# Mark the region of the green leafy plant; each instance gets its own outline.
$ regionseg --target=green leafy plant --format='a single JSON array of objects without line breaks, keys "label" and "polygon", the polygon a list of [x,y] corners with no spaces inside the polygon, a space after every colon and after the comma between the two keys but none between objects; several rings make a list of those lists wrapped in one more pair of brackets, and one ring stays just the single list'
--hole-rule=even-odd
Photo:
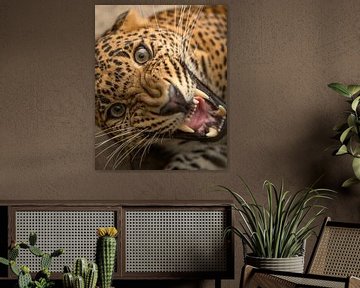
[{"label": "green leafy plant", "polygon": [[248,246],[252,253],[251,255],[256,257],[275,258],[287,258],[301,255],[304,243],[314,231],[315,226],[314,221],[325,212],[326,207],[318,204],[318,200],[325,199],[331,199],[334,191],[327,189],[323,189],[305,188],[295,193],[289,191],[285,191],[283,183],[279,189],[273,184],[267,180],[263,183],[267,194],[267,206],[260,205],[255,198],[253,193],[247,184],[242,180],[247,193],[251,198],[251,202],[247,201],[239,194],[224,186],[219,186],[230,193],[237,202],[232,206],[240,215],[239,228],[233,226],[226,229],[225,235],[231,232],[240,237],[244,244]]},{"label": "green leafy plant", "polygon": [[346,85],[339,83],[332,83],[327,86],[339,94],[345,97],[347,102],[350,104],[350,109],[347,113],[347,117],[346,122],[337,125],[334,129],[337,133],[336,138],[339,138],[340,144],[334,152],[334,155],[338,156],[347,154],[353,156],[352,165],[353,170],[354,174],[354,177],[352,177],[343,182],[342,186],[345,187],[360,183],[360,109],[359,105],[360,99],[360,85]]},{"label": "green leafy plant", "polygon": [[38,279],[40,280],[38,281],[35,280],[33,283],[33,287],[38,288],[50,288],[54,286],[54,282],[50,282],[44,278],[40,278],[42,279]]},{"label": "green leafy plant", "polygon": [[[36,233],[30,233],[29,239],[29,243],[22,242],[16,243],[17,242],[12,243],[9,249],[8,254],[8,259],[0,257],[0,263],[9,266],[12,271],[18,278],[18,288],[51,288],[54,284],[50,279],[51,274],[49,270],[53,257],[57,257],[63,254],[63,249],[58,249],[51,253],[46,253],[36,246],[37,238]],[[19,266],[16,262],[20,249],[27,250],[34,255],[40,258],[40,263],[41,269],[35,276],[34,281],[31,276],[29,267],[25,265]]]}]

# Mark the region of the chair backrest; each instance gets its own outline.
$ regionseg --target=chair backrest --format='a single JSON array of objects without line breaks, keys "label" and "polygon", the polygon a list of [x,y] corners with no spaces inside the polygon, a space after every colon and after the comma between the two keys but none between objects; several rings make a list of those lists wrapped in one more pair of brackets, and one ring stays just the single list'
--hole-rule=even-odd
[{"label": "chair backrest", "polygon": [[353,276],[360,277],[360,223],[353,223],[333,222],[330,218],[326,218],[322,228],[312,256],[311,257],[307,271],[307,273],[322,275],[337,276]]}]

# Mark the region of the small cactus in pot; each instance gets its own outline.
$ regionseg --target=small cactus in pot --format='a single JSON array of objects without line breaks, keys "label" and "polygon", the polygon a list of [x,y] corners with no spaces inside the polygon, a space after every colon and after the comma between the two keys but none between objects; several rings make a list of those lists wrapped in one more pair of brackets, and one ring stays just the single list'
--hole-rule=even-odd
[{"label": "small cactus in pot", "polygon": [[98,236],[96,250],[96,259],[99,269],[99,284],[100,288],[110,288],[111,286],[112,277],[114,270],[115,261],[116,255],[116,248],[117,244],[116,237],[118,233],[117,229],[114,227],[102,227],[97,229],[97,234]]},{"label": "small cactus in pot", "polygon": [[97,283],[98,275],[98,269],[97,264],[92,262],[88,263],[87,259],[83,258],[78,258],[74,264],[74,271],[72,274],[70,267],[66,266],[64,267],[63,280],[63,288],[95,288]]}]

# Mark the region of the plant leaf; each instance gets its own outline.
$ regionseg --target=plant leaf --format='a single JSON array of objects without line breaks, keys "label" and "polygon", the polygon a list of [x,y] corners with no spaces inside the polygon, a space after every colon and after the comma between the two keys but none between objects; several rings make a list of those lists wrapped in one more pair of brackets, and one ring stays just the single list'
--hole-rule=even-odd
[{"label": "plant leaf", "polygon": [[347,188],[353,185],[358,184],[360,183],[360,180],[355,177],[353,177],[348,179],[342,183],[342,187]]},{"label": "plant leaf", "polygon": [[352,102],[351,107],[353,111],[357,111],[356,110],[360,100],[360,96],[356,97]]},{"label": "plant leaf", "polygon": [[347,149],[346,145],[342,145],[338,150],[336,153],[336,155],[343,155],[348,153],[348,149]]},{"label": "plant leaf", "polygon": [[9,260],[5,258],[1,257],[0,258],[0,263],[5,265],[9,265]]},{"label": "plant leaf", "polygon": [[356,177],[356,178],[360,180],[360,158],[355,157],[352,162],[352,166],[354,173]]},{"label": "plant leaf", "polygon": [[344,130],[340,137],[340,139],[341,143],[345,143],[343,142],[347,139],[346,138],[351,130],[352,130],[353,126],[348,127],[346,130]]},{"label": "plant leaf", "polygon": [[360,85],[349,85],[348,84],[347,89],[351,96],[352,96],[360,92]]},{"label": "plant leaf", "polygon": [[351,136],[348,144],[350,151],[351,149],[351,154],[355,157],[359,157],[360,155],[360,140],[358,136],[356,135],[352,135],[354,136]]},{"label": "plant leaf", "polygon": [[350,92],[348,91],[347,86],[344,85],[340,83],[330,83],[332,84],[328,84],[328,87],[332,89],[343,96],[350,98],[351,96]]},{"label": "plant leaf", "polygon": [[352,126],[356,126],[356,116],[352,113],[350,113],[347,119],[347,123],[349,127]]}]

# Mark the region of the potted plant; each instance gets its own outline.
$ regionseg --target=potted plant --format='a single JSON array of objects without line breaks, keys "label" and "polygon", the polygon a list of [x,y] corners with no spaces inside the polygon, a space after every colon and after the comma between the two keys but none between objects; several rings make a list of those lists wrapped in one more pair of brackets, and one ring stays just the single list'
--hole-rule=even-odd
[{"label": "potted plant", "polygon": [[267,180],[263,183],[267,194],[267,202],[265,206],[260,204],[256,199],[253,193],[243,180],[244,186],[252,201],[247,201],[241,195],[226,187],[220,186],[233,196],[236,202],[233,206],[240,216],[239,227],[230,227],[225,231],[226,233],[232,232],[242,240],[244,247],[244,253],[245,263],[256,267],[274,270],[283,271],[298,272],[302,273],[304,268],[304,252],[305,242],[314,231],[315,226],[314,221],[325,212],[326,207],[318,204],[318,200],[325,199],[331,199],[331,195],[334,191],[326,189],[305,188],[295,193],[284,190],[283,182],[280,188],[274,187],[276,186]]},{"label": "potted plant", "polygon": [[117,243],[116,239],[118,232],[115,227],[99,227],[96,232],[98,237],[96,247],[96,263],[90,262],[85,258],[79,258],[75,261],[73,270],[68,266],[64,266],[63,281],[63,288],[95,288],[98,282],[99,288],[114,288],[111,286],[116,258],[116,251]]},{"label": "potted plant", "polygon": [[117,228],[113,227],[101,227],[97,229],[97,236],[98,236],[96,248],[96,260],[99,270],[99,288],[111,288],[112,277],[114,270],[116,255],[117,242],[116,238],[118,234]]},{"label": "potted plant", "polygon": [[63,288],[96,288],[96,285],[98,277],[98,267],[96,263],[90,262],[85,258],[77,258],[74,264],[73,270],[68,266],[64,266],[64,272],[62,278]]},{"label": "potted plant", "polygon": [[345,187],[360,183],[360,109],[359,105],[360,97],[360,85],[346,85],[339,83],[332,83],[327,86],[332,89],[342,96],[346,97],[347,101],[350,105],[350,109],[347,113],[347,117],[346,122],[342,123],[333,128],[337,133],[336,138],[338,138],[340,142],[339,145],[334,153],[336,156],[349,154],[352,158],[352,166],[354,174],[354,177],[352,177],[343,182],[342,186]]},{"label": "potted plant", "polygon": [[[37,240],[37,235],[34,233],[30,233],[29,239],[29,243],[22,242],[16,243],[12,243],[9,249],[8,254],[8,259],[0,257],[0,263],[5,265],[10,266],[11,271],[18,277],[18,288],[49,288],[54,286],[54,282],[50,280],[50,266],[54,257],[58,257],[64,253],[64,249],[58,249],[50,253],[46,253],[41,250],[36,244]],[[16,261],[19,255],[20,249],[28,250],[33,255],[40,258],[40,266],[41,270],[36,274],[34,280],[29,272],[31,272],[29,267],[25,265],[19,265]]]}]

